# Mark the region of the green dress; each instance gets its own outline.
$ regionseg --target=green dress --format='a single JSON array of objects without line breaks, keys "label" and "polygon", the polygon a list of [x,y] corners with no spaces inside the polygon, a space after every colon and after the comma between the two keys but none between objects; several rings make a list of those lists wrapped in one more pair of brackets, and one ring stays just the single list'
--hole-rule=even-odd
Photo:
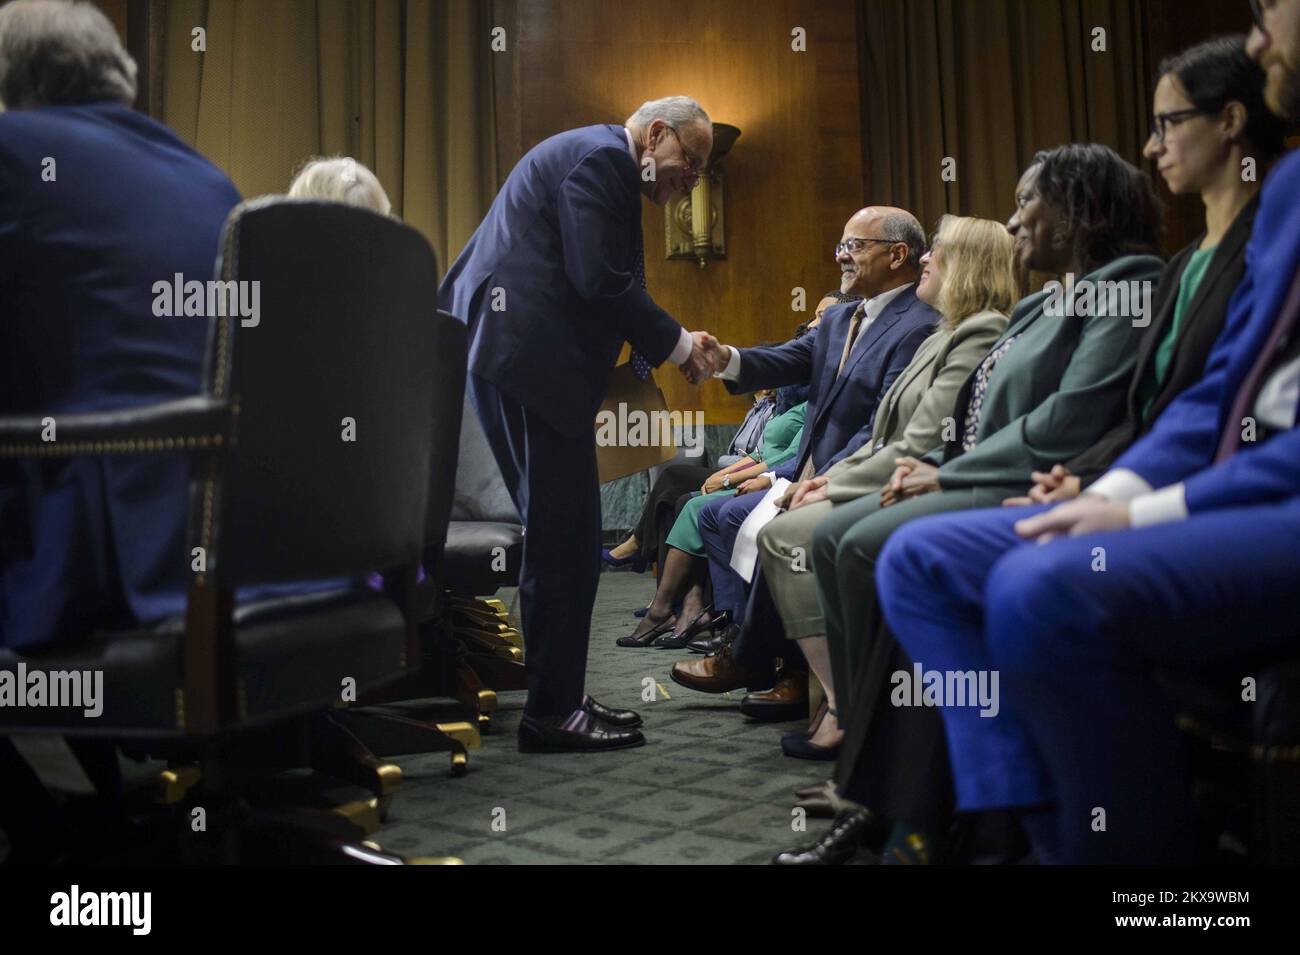
[{"label": "green dress", "polygon": [[[772,418],[765,427],[757,455],[759,460],[770,470],[794,457],[800,444],[807,403],[803,402],[793,407],[783,414]],[[706,556],[702,538],[698,528],[698,512],[711,498],[735,494],[735,488],[726,488],[704,495],[696,495],[684,505],[666,540],[668,545],[698,557]]]}]

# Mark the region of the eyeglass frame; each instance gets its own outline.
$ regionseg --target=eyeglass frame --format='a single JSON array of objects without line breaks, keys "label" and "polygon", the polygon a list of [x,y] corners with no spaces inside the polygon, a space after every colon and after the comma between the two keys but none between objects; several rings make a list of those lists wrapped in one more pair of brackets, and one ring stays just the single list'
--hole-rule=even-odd
[{"label": "eyeglass frame", "polygon": [[678,143],[681,153],[687,164],[686,174],[698,179],[704,175],[707,159],[697,163],[696,158],[689,153],[676,127],[666,122],[664,122],[665,128],[672,132]]},{"label": "eyeglass frame", "polygon": [[1155,138],[1158,144],[1163,145],[1165,142],[1169,126],[1172,120],[1175,128],[1184,121],[1198,115],[1210,115],[1209,111],[1196,107],[1154,114],[1149,130],[1150,135]]},{"label": "eyeglass frame", "polygon": [[860,245],[850,249],[848,243],[853,242],[864,243],[873,242],[891,244],[906,244],[905,240],[892,240],[880,238],[868,237],[851,237],[846,241],[842,241],[836,244],[834,248],[834,257],[838,259],[843,251],[855,252],[859,251],[864,247]]}]

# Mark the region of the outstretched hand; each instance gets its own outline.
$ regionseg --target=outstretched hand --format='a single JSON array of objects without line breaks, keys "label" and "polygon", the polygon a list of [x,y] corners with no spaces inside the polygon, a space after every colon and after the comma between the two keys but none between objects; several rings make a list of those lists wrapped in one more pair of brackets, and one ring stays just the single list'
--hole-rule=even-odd
[{"label": "outstretched hand", "polygon": [[691,384],[698,384],[712,376],[724,367],[727,359],[726,351],[716,338],[706,331],[696,331],[691,333],[693,345],[691,355],[680,366],[682,373]]}]

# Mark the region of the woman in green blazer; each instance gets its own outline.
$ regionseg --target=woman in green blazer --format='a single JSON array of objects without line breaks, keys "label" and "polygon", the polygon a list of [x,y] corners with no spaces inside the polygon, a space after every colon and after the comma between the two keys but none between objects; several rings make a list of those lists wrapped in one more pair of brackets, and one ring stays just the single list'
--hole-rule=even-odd
[{"label": "woman in green blazer", "polygon": [[[904,655],[879,614],[874,577],[875,560],[891,532],[905,522],[934,513],[1000,505],[1005,498],[1027,493],[1031,473],[1076,456],[1103,435],[1121,415],[1142,329],[1149,323],[1151,294],[1164,264],[1156,256],[1161,211],[1148,178],[1104,145],[1071,144],[1037,154],[1016,188],[1016,211],[1007,224],[1020,267],[1060,278],[1018,304],[1006,330],[964,384],[956,399],[953,425],[942,444],[923,456],[904,456],[882,492],[838,507],[815,529],[811,557],[840,713],[838,721],[823,720],[813,744],[833,748],[861,713],[852,737],[858,742],[890,723],[889,678]],[[851,745],[839,760],[852,759]]]},{"label": "woman in green blazer", "polygon": [[[954,406],[964,383],[1006,328],[1010,311],[1019,293],[1012,261],[1012,240],[1002,223],[977,218],[944,216],[930,251],[922,260],[923,269],[916,295],[944,315],[935,332],[920,345],[912,360],[887,391],[874,417],[871,440],[823,474],[795,486],[785,499],[789,510],[762,529],[757,540],[764,578],[781,615],[787,637],[800,641],[800,648],[826,689],[825,710],[834,715],[837,708],[815,578],[808,570],[814,529],[835,508],[879,491],[894,472],[897,458],[922,455],[942,443],[946,432],[955,428]],[[812,729],[825,714],[818,712]]]},{"label": "woman in green blazer", "polygon": [[[655,596],[636,631],[615,641],[621,647],[659,647],[678,648],[685,645],[706,622],[711,608],[703,606],[704,582],[707,575],[705,552],[697,521],[698,512],[709,499],[720,496],[750,493],[752,481],[795,456],[800,443],[807,405],[806,401],[771,419],[765,427],[759,449],[749,462],[742,461],[728,469],[722,485],[716,490],[711,487],[712,478],[681,509],[666,539],[668,545]],[[673,608],[679,599],[683,601],[682,616],[690,622],[676,630]]]}]

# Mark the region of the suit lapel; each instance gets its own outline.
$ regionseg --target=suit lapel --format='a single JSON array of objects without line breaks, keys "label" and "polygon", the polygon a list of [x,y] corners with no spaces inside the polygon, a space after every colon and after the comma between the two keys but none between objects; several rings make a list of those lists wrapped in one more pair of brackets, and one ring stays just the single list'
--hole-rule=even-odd
[{"label": "suit lapel", "polygon": [[[1253,217],[1247,212],[1260,201],[1257,195],[1239,214],[1216,250],[1206,270],[1188,307],[1188,314],[1194,314],[1203,306],[1228,268],[1239,256],[1250,235]],[[1174,343],[1170,358],[1170,367],[1176,362],[1179,351],[1185,339],[1184,328]],[[1177,290],[1171,298],[1177,300]]]},{"label": "suit lapel", "polygon": [[1171,270],[1171,279],[1157,313],[1147,330],[1149,334],[1142,337],[1128,391],[1129,410],[1140,419],[1143,384],[1149,367],[1154,360],[1160,344],[1172,323],[1181,284],[1181,279],[1193,252],[1193,247],[1188,246],[1166,266]]},{"label": "suit lapel", "polygon": [[[844,365],[838,376],[831,385],[825,402],[819,409],[817,418],[821,418],[850,377],[855,366],[880,337],[897,323],[916,301],[913,290],[909,289],[901,294],[865,329],[860,332]],[[841,338],[841,350],[844,344]],[[834,373],[833,367],[829,372]]]}]

